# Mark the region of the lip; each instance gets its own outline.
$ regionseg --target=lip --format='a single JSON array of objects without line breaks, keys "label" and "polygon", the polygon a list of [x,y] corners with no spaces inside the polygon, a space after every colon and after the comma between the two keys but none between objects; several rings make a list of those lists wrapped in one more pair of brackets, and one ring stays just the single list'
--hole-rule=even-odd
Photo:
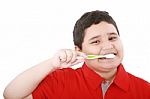
[{"label": "lip", "polygon": [[101,53],[101,55],[113,54],[116,56],[117,54],[117,52],[109,52],[107,53]]},{"label": "lip", "polygon": [[[107,53],[108,54],[114,54],[116,56],[113,58],[98,58],[98,61],[109,62],[111,62],[115,60],[117,56],[117,53]],[[104,54],[102,55],[106,55],[106,53]]]},{"label": "lip", "polygon": [[109,63],[114,62],[116,57],[115,58],[111,58],[107,59],[109,58],[105,59],[98,59],[97,58],[98,62],[105,63]]}]

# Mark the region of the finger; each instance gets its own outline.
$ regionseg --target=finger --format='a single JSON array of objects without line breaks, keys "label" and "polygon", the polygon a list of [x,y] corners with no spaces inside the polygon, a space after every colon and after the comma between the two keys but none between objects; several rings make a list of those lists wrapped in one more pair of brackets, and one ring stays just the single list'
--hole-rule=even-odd
[{"label": "finger", "polygon": [[67,56],[65,50],[59,50],[61,51],[57,54],[59,54],[59,58],[61,62],[65,62],[67,60]]},{"label": "finger", "polygon": [[81,57],[86,58],[87,55],[84,53],[80,51],[76,51],[78,57]]},{"label": "finger", "polygon": [[77,54],[75,50],[74,52],[73,50],[72,55],[73,53],[72,60],[69,62],[74,63],[75,62],[77,58]]},{"label": "finger", "polygon": [[73,51],[71,50],[65,50],[66,54],[66,63],[69,63],[72,59],[73,55]]},{"label": "finger", "polygon": [[70,65],[72,66],[76,65],[82,62],[84,62],[84,59],[76,59],[76,61],[75,61]]}]

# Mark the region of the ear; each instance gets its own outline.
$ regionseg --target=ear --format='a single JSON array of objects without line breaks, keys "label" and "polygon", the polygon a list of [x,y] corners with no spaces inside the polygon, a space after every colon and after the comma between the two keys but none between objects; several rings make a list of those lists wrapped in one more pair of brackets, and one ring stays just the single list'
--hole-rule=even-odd
[{"label": "ear", "polygon": [[75,46],[75,51],[81,51],[81,49],[77,46]]}]

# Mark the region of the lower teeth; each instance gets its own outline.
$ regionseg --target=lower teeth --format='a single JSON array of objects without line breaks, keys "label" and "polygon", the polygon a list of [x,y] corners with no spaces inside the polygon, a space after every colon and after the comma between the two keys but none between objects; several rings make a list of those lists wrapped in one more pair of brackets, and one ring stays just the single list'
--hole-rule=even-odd
[{"label": "lower teeth", "polygon": [[102,58],[98,58],[101,59],[106,59],[106,57]]}]

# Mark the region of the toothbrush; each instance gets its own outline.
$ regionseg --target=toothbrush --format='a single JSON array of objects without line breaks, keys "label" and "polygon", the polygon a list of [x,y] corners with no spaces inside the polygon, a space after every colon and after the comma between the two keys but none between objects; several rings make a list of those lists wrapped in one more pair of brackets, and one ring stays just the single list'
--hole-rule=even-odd
[{"label": "toothbrush", "polygon": [[116,56],[113,54],[107,54],[105,55],[88,55],[87,54],[86,59],[91,59],[104,58],[114,58]]}]

